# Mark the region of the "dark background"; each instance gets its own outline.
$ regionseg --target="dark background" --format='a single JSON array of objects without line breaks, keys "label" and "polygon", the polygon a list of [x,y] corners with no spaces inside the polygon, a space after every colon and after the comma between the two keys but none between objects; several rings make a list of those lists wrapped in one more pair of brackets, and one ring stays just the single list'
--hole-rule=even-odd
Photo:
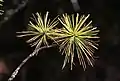
[{"label": "dark background", "polygon": [[20,63],[27,55],[31,53],[33,49],[27,44],[25,43],[25,39],[17,38],[16,36],[16,32],[21,31],[27,28],[27,24],[32,13],[38,12],[42,12],[43,14],[47,11],[49,11],[52,16],[54,17],[59,14],[65,13],[69,13],[69,14],[78,12],[78,13],[82,14],[86,14],[90,13],[93,21],[93,25],[98,27],[100,30],[100,44],[99,49],[95,54],[100,57],[96,60],[94,68],[88,67],[88,69],[84,72],[80,65],[76,64],[72,71],[70,71],[69,64],[62,70],[61,68],[63,63],[64,57],[65,56],[60,55],[56,49],[57,48],[52,48],[45,50],[41,51],[37,57],[34,57],[28,61],[25,65],[20,71],[20,72],[13,81],[120,81],[120,54],[120,23],[120,13],[119,4],[120,4],[119,0],[78,0],[78,6],[74,7],[71,1],[69,0],[31,0],[27,1],[23,0],[4,0],[4,8],[5,12],[3,16],[0,17],[0,61],[4,63],[9,71],[6,73],[0,73],[0,81],[7,81],[8,78],[12,72]]}]

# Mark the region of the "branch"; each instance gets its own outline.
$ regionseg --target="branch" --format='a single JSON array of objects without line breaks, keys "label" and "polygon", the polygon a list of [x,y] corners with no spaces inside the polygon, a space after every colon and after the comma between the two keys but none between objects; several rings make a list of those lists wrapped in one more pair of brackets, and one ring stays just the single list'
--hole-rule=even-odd
[{"label": "branch", "polygon": [[32,53],[24,59],[21,63],[12,74],[10,78],[9,77],[8,81],[12,81],[18,73],[22,66],[32,57],[39,54],[38,53],[38,52],[43,49],[50,48],[56,46],[56,44],[51,44],[53,45],[46,46],[40,47],[42,48],[35,49],[33,53]]},{"label": "branch", "polygon": [[26,1],[22,1],[22,3],[18,5],[19,6],[15,9],[13,9],[7,10],[7,11],[2,21],[0,21],[0,26],[2,26],[2,24],[3,24],[12,18],[14,14],[15,14],[27,5],[28,1],[29,0],[24,0]]}]

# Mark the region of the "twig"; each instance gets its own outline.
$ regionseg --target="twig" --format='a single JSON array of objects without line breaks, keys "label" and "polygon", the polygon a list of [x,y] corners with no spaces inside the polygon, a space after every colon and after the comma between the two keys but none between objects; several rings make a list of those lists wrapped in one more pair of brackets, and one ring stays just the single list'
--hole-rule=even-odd
[{"label": "twig", "polygon": [[26,1],[22,1],[22,3],[18,5],[19,6],[15,9],[11,9],[6,12],[4,17],[2,21],[0,21],[0,28],[2,25],[3,24],[12,18],[14,14],[15,14],[20,10],[26,6],[28,2],[28,0],[24,0]]},{"label": "twig", "polygon": [[56,44],[51,44],[53,45],[46,46],[40,47],[42,48],[35,49],[33,53],[32,53],[23,60],[22,62],[16,69],[12,74],[11,76],[8,80],[8,81],[12,81],[18,73],[22,66],[32,57],[39,54],[38,53],[38,52],[43,49],[50,48],[56,46]]}]

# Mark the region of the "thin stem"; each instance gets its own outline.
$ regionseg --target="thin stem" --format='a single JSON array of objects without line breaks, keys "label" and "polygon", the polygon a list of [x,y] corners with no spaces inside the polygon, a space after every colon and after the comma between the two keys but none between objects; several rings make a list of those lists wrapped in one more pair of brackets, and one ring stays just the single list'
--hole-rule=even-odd
[{"label": "thin stem", "polygon": [[38,52],[43,49],[50,48],[56,46],[56,44],[51,44],[53,45],[45,46],[44,46],[40,48],[34,50],[33,53],[32,53],[24,59],[21,63],[12,74],[10,78],[9,77],[8,81],[12,81],[16,76],[23,65],[32,57],[39,54],[38,53]]},{"label": "thin stem", "polygon": [[23,1],[19,4],[18,4],[17,8],[13,9],[10,9],[13,11],[7,10],[7,12],[11,12],[11,14],[5,13],[4,12],[5,15],[2,21],[0,21],[0,27],[2,27],[2,25],[8,21],[17,13],[21,10],[26,6],[27,6],[27,5],[29,1],[30,0],[21,0]]}]

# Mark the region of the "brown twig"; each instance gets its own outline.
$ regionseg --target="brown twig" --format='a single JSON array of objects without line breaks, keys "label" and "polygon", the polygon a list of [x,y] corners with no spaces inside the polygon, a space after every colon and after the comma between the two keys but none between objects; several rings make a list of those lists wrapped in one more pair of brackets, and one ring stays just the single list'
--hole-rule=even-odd
[{"label": "brown twig", "polygon": [[56,46],[56,44],[51,44],[53,45],[46,46],[40,47],[42,48],[35,49],[33,53],[32,53],[24,59],[21,63],[12,74],[8,80],[8,81],[12,81],[16,76],[23,65],[32,57],[39,54],[38,53],[38,52],[43,49],[50,48]]}]

